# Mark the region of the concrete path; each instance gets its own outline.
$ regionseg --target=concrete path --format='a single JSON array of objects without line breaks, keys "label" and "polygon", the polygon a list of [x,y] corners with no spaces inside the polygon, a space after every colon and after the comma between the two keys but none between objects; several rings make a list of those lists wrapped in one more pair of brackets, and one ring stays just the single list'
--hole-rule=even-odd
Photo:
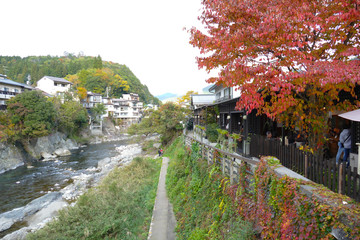
[{"label": "concrete path", "polygon": [[174,230],[176,225],[176,222],[172,207],[167,197],[166,193],[165,182],[168,165],[169,160],[167,157],[163,157],[163,160],[159,180],[156,199],[154,208],[153,213],[151,225],[150,227],[148,239],[151,240],[175,240],[175,234]]}]

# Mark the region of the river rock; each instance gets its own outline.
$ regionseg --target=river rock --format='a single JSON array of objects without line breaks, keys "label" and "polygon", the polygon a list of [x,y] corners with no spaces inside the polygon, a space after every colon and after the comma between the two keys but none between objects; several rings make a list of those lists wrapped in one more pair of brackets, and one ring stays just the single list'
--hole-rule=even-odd
[{"label": "river rock", "polygon": [[46,160],[50,160],[55,158],[57,157],[49,153],[45,152],[41,152],[41,154],[42,158]]},{"label": "river rock", "polygon": [[160,134],[154,133],[149,135],[145,138],[145,141],[155,140],[155,141],[160,139]]},{"label": "river rock", "polygon": [[153,146],[155,148],[160,148],[161,144],[162,143],[154,143]]},{"label": "river rock", "polygon": [[65,147],[67,147],[69,149],[77,149],[79,148],[77,144],[74,140],[70,139],[67,139],[65,142]]},{"label": "river rock", "polygon": [[26,235],[30,232],[31,232],[32,229],[28,227],[23,227],[25,228],[22,228],[5,236],[5,237],[1,239],[4,240],[24,240],[26,239]]},{"label": "river rock", "polygon": [[62,198],[68,201],[75,200],[89,188],[94,180],[96,174],[82,174],[72,177],[73,181],[73,183],[60,190],[62,194]]},{"label": "river rock", "polygon": [[14,209],[10,211],[0,214],[0,232],[9,229],[14,223],[18,222],[23,221],[25,217],[35,214],[35,213],[57,199],[61,198],[62,194],[59,192],[52,192],[47,194],[32,201],[25,206],[20,208]]},{"label": "river rock", "polygon": [[41,153],[43,152],[52,153],[58,149],[72,149],[77,147],[76,143],[72,140],[67,138],[65,134],[58,132],[56,132],[46,136],[31,140],[30,144],[26,147],[26,148],[30,155],[37,159],[41,159]]},{"label": "river rock", "polygon": [[56,149],[54,152],[55,155],[60,156],[66,156],[71,155],[71,153],[68,149],[62,148],[58,148],[60,149]]},{"label": "river rock", "polygon": [[24,160],[22,156],[16,147],[12,145],[1,143],[0,144],[0,173],[2,173],[8,170],[14,169],[20,166],[24,165]]},{"label": "river rock", "polygon": [[24,207],[20,207],[22,208],[17,208],[7,212],[0,214],[0,232],[4,231],[10,228],[15,222],[19,221],[24,218],[24,213],[23,211]]},{"label": "river rock", "polygon": [[98,162],[98,168],[102,168],[111,162],[111,159],[108,157],[103,159],[99,161]]},{"label": "river rock", "polygon": [[54,201],[50,203],[45,207],[40,210],[35,214],[27,218],[26,220],[31,228],[34,229],[39,229],[43,227],[46,223],[50,221],[55,214],[61,209],[69,205],[61,198],[59,198]]}]

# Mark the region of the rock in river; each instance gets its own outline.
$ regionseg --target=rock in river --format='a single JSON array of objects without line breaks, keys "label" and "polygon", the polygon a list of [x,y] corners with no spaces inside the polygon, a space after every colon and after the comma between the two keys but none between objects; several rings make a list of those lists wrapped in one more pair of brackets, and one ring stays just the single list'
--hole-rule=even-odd
[{"label": "rock in river", "polygon": [[66,156],[71,155],[71,153],[68,149],[62,148],[58,148],[60,149],[56,149],[54,153],[55,154],[58,156]]}]

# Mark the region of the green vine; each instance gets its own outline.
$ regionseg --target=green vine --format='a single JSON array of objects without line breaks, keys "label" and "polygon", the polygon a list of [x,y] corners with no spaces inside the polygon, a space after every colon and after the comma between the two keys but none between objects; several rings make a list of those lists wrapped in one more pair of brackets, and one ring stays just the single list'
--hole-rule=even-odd
[{"label": "green vine", "polygon": [[[229,194],[237,205],[240,216],[244,217],[247,221],[257,222],[261,230],[261,237],[265,239],[334,239],[330,233],[333,227],[339,227],[339,210],[332,206],[323,204],[316,199],[310,198],[299,192],[299,185],[304,184],[287,176],[279,178],[270,167],[278,164],[278,159],[271,157],[266,158],[262,158],[254,174],[253,191],[247,191],[244,189],[253,188],[246,183],[246,168],[244,163],[240,167],[240,181],[236,188],[229,188]],[[356,232],[360,230],[358,226],[352,230],[347,227],[343,226],[341,227],[350,233],[352,232],[351,236],[357,236]]]}]

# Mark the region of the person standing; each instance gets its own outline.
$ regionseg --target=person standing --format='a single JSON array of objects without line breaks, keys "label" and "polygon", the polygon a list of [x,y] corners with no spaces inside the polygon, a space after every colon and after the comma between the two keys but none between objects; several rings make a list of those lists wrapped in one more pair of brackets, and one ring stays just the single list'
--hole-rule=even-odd
[{"label": "person standing", "polygon": [[271,131],[267,131],[266,134],[266,139],[269,140],[272,138],[272,134]]},{"label": "person standing", "polygon": [[351,148],[351,133],[350,126],[348,123],[344,125],[344,128],[340,134],[338,145],[339,147],[336,157],[336,163],[338,164],[342,153],[344,153],[343,157],[343,161],[347,163],[347,168],[349,165],[349,159],[348,159]]}]

